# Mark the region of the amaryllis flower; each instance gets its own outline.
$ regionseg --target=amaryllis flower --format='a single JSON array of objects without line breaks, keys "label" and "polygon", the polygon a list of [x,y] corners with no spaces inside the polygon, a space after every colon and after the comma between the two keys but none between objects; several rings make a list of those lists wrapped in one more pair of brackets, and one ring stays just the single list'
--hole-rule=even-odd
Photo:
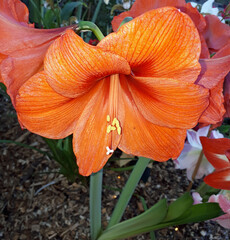
[{"label": "amaryllis flower", "polygon": [[50,29],[35,29],[33,25],[28,24],[29,13],[27,8],[20,0],[1,0],[0,3],[0,75],[0,82],[2,82],[6,85],[8,94],[9,94],[12,100],[13,104],[15,104],[15,98],[19,88],[33,75],[42,69],[45,54],[50,44],[66,30],[66,28]]},{"label": "amaryllis flower", "polygon": [[147,13],[122,26],[118,32],[110,34],[106,37],[96,46],[89,45],[71,30],[69,30],[52,44],[47,53],[44,64],[44,71],[34,76],[21,87],[17,100],[16,110],[20,121],[31,131],[49,138],[63,138],[73,133],[73,147],[81,175],[88,175],[101,169],[116,148],[119,147],[124,153],[151,158],[158,161],[165,161],[170,158],[177,158],[183,147],[187,129],[195,126],[201,114],[208,105],[208,91],[202,87],[194,84],[200,71],[200,66],[198,62],[200,51],[200,40],[196,29],[188,16],[174,8],[161,8]]},{"label": "amaryllis flower", "polygon": [[[208,202],[213,202],[218,203],[220,207],[225,214],[219,217],[212,219],[213,221],[217,221],[218,223],[219,224],[225,228],[226,228],[230,229],[230,200],[226,197],[229,196],[229,193],[224,193],[226,194],[211,195],[209,198]],[[194,204],[198,204],[202,203],[202,198],[198,192],[193,192],[192,195],[194,202]]]},{"label": "amaryllis flower", "polygon": [[220,189],[230,190],[230,139],[225,138],[215,139],[209,139],[205,137],[200,137],[203,148],[203,151],[207,159],[212,165],[216,170],[212,173],[205,177],[204,180],[207,184],[215,188]]},{"label": "amaryllis flower", "polygon": [[215,195],[211,195],[208,201],[209,202],[214,202],[218,203],[222,210],[225,214],[219,217],[212,219],[213,220],[218,222],[221,226],[225,228],[230,229],[230,199],[229,199],[226,197],[230,195],[227,192],[226,196],[222,194]]},{"label": "amaryllis flower", "polygon": [[[203,126],[211,124],[215,124],[222,121],[225,111],[223,93],[222,95],[224,78],[230,70],[230,55],[229,51],[230,47],[230,27],[219,20],[216,16],[208,15],[205,17],[201,14],[190,3],[186,3],[185,0],[166,0],[162,1],[154,0],[136,0],[130,10],[114,17],[112,22],[113,30],[116,31],[125,17],[132,17],[134,18],[150,10],[168,6],[172,6],[189,15],[189,16],[193,21],[199,33],[201,42],[201,56],[200,54],[201,73],[197,79],[196,84],[201,85],[210,90],[210,102],[208,107],[203,113],[199,122],[203,124]],[[210,59],[210,54],[215,52],[219,53]]]},{"label": "amaryllis flower", "polygon": [[[192,129],[187,131],[187,142],[185,143],[184,148],[181,153],[179,157],[174,161],[176,169],[186,169],[187,173],[187,178],[191,181],[193,180],[192,177],[195,168],[198,160],[202,151],[202,146],[200,141],[200,137],[203,136],[207,136],[209,131],[210,126],[206,126],[206,127],[201,128],[197,131],[192,130]],[[208,162],[205,156],[202,156],[201,164],[195,177],[195,179],[199,179],[206,175],[210,174],[214,169],[212,165]],[[210,138],[223,138],[224,136],[216,130],[212,130],[214,131],[211,131]]]}]

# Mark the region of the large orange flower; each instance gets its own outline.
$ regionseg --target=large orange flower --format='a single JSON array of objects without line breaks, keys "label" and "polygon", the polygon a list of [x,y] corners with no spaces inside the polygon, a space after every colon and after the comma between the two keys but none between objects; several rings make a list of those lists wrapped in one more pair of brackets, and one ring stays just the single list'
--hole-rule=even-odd
[{"label": "large orange flower", "polygon": [[21,87],[17,100],[16,109],[18,113],[19,120],[31,131],[50,138],[63,138],[73,133],[73,147],[81,175],[88,175],[101,169],[117,146],[126,153],[151,158],[158,161],[165,161],[169,159],[178,157],[183,147],[187,129],[195,126],[201,114],[208,105],[208,91],[202,87],[194,84],[200,72],[200,66],[198,61],[200,53],[200,42],[198,33],[192,22],[188,16],[174,8],[161,8],[146,13],[121,27],[119,31],[106,36],[97,46],[92,46],[86,43],[70,29],[52,44],[47,53],[44,65],[44,71],[34,76]]},{"label": "large orange flower", "polygon": [[47,50],[51,43],[64,32],[67,28],[49,29],[36,29],[30,24],[28,22],[29,13],[27,8],[20,0],[1,0],[0,3],[0,71],[0,82],[2,82],[6,85],[8,94],[9,94],[12,100],[13,104],[15,104],[15,98],[19,88],[33,75],[42,69],[44,57]]},{"label": "large orange flower", "polygon": [[[205,125],[214,124],[222,121],[225,110],[223,103],[224,102],[223,93],[223,86],[224,78],[230,70],[230,56],[229,52],[230,46],[230,27],[222,22],[215,16],[209,15],[204,17],[199,13],[197,9],[192,7],[190,3],[186,3],[185,0],[164,0],[160,1],[156,0],[136,0],[130,10],[114,17],[112,23],[113,29],[115,32],[125,17],[129,17],[130,16],[134,18],[152,9],[156,9],[160,7],[172,6],[189,15],[193,21],[199,33],[201,42],[201,48],[200,63],[202,68],[201,73],[196,82],[196,84],[201,85],[210,90],[210,100],[209,107],[204,112],[199,122]],[[218,53],[210,60],[210,53],[214,53]]]},{"label": "large orange flower", "polygon": [[203,151],[207,159],[213,166],[216,170],[212,173],[208,175],[204,178],[204,181],[209,185],[215,188],[220,189],[230,190],[230,139],[225,138],[217,139],[209,139],[205,137],[201,137],[200,139],[203,147]]}]

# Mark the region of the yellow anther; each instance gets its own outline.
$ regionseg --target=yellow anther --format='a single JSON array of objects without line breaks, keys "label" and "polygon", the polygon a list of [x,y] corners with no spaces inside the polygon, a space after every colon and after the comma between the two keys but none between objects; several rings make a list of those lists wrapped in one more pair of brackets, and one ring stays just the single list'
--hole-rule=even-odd
[{"label": "yellow anther", "polygon": [[107,128],[107,133],[110,133],[111,131],[111,126],[110,124]]},{"label": "yellow anther", "polygon": [[120,128],[120,125],[118,120],[117,119],[116,126],[117,129]]},{"label": "yellow anther", "polygon": [[[117,118],[115,117],[112,122],[112,124],[107,127],[107,133],[110,133],[112,131],[117,130],[117,132],[120,136],[121,132],[121,129],[120,124]],[[110,117],[111,116],[107,115],[107,122],[110,122]]]},{"label": "yellow anther", "polygon": [[116,129],[116,127],[115,126],[111,126],[111,131],[117,130]]},{"label": "yellow anther", "polygon": [[118,121],[117,118],[114,118],[112,124],[112,126],[115,126]]},{"label": "yellow anther", "polygon": [[118,127],[117,130],[117,132],[120,136],[121,132],[121,127]]}]

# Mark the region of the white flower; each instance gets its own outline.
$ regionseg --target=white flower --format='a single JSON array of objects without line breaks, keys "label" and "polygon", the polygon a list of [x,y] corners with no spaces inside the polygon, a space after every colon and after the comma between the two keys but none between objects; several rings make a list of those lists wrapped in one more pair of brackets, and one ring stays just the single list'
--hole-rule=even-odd
[{"label": "white flower", "polygon": [[[209,131],[210,126],[200,128],[197,132],[193,130],[188,130],[187,133],[187,143],[185,143],[184,148],[181,153],[177,160],[174,161],[176,169],[187,169],[187,176],[190,181],[192,180],[192,175],[202,150],[202,146],[200,141],[200,137],[203,136],[207,136]],[[203,155],[201,163],[198,171],[195,177],[197,179],[199,179],[206,175],[210,174],[214,170],[213,166],[209,163],[204,155]],[[224,136],[217,130],[213,130],[211,133],[210,138],[223,138]]]},{"label": "white flower", "polygon": [[104,0],[104,2],[107,6],[109,2],[109,0]]},{"label": "white flower", "polygon": [[218,8],[214,8],[213,5],[214,0],[209,0],[207,1],[203,4],[201,9],[201,13],[216,15],[217,16],[219,11]]},{"label": "white flower", "polygon": [[[214,0],[209,0],[207,1],[202,5],[200,13],[201,12],[203,14],[208,15],[206,14],[211,14],[216,16],[220,19],[222,19],[222,18],[218,16],[219,10],[218,8],[213,7]],[[194,8],[197,7],[198,4],[194,2],[190,2],[191,4]]]},{"label": "white flower", "polygon": [[124,1],[123,2],[123,8],[127,10],[130,9],[131,5],[131,4],[130,0],[126,1],[128,0]]}]

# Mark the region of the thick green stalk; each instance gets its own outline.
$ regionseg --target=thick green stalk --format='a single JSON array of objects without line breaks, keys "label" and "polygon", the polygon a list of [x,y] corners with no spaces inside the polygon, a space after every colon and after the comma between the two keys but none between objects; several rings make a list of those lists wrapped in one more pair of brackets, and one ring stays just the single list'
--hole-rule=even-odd
[{"label": "thick green stalk", "polygon": [[115,208],[111,217],[108,227],[109,228],[116,224],[120,222],[121,219],[129,201],[131,198],[134,191],[144,172],[150,161],[150,159],[140,157],[135,166],[134,169],[130,175],[130,176],[124,188],[123,189]]},{"label": "thick green stalk", "polygon": [[103,170],[100,170],[99,172],[91,174],[90,179],[90,228],[91,240],[96,240],[99,235],[101,232],[101,202],[102,186],[102,182]]},{"label": "thick green stalk", "polygon": [[78,27],[76,28],[76,32],[85,31],[92,31],[95,35],[100,42],[104,37],[104,36],[100,30],[97,26],[97,25],[92,22],[88,21],[81,21],[78,23]]},{"label": "thick green stalk", "polygon": [[96,8],[94,14],[92,18],[92,22],[95,23],[100,10],[103,0],[99,0]]},{"label": "thick green stalk", "polygon": [[[94,23],[95,23],[101,7],[103,0],[99,0],[93,16],[91,21]],[[86,42],[88,42],[89,41],[91,37],[91,33],[88,33],[86,38]],[[99,38],[98,40],[100,41]]]}]

